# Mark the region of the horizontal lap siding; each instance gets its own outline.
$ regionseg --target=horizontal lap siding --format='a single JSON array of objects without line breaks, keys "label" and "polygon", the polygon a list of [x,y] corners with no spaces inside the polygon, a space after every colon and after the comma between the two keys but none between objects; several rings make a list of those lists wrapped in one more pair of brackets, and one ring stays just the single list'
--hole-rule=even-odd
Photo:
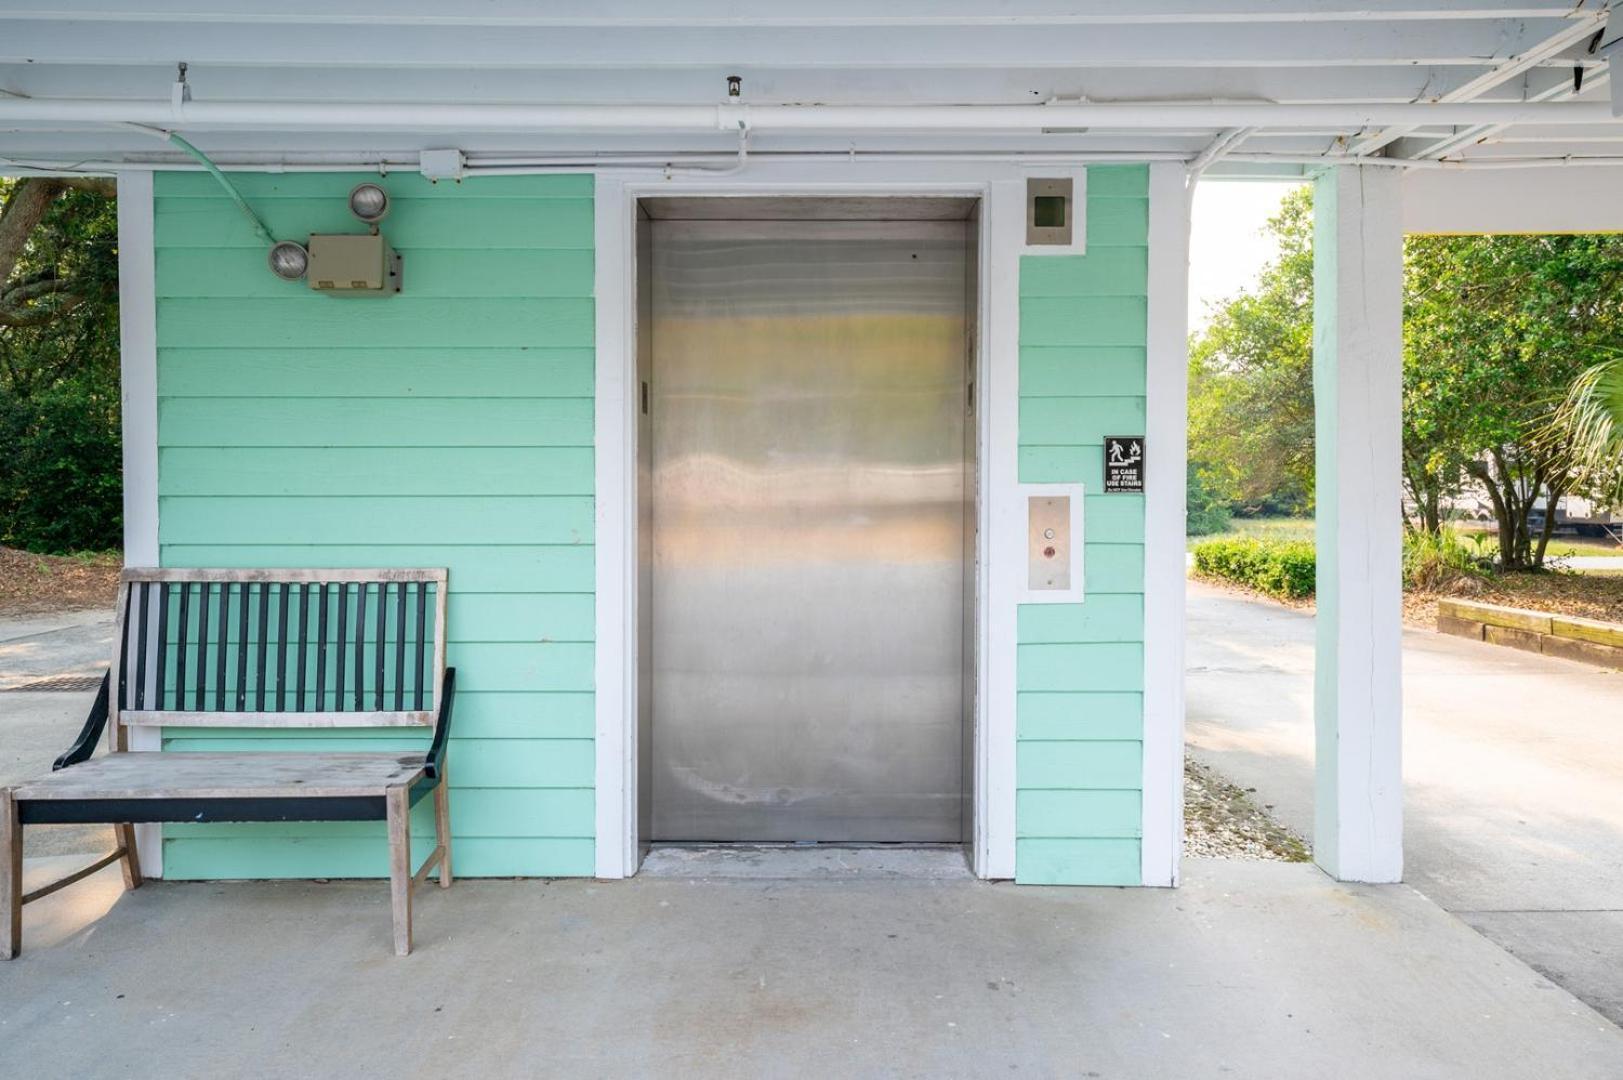
[{"label": "horizontal lap siding", "polygon": [[1140,879],[1143,652],[1143,497],[1103,494],[1103,437],[1136,434],[1145,430],[1148,173],[1144,167],[1093,167],[1088,172],[1087,254],[1079,256],[1026,256],[1021,265],[1019,471],[1022,483],[1077,482],[1084,484],[1084,603],[1072,605],[1024,605],[1020,608],[1017,678],[1017,880],[1032,883],[1135,885]]},{"label": "horizontal lap siding", "polygon": [[[593,223],[591,178],[578,176],[485,178],[435,186],[408,175],[383,180],[395,202],[382,230],[404,259],[404,293],[382,299],[325,297],[273,278],[251,228],[207,175],[159,174],[157,185],[160,544],[167,566],[449,566],[449,662],[458,667],[458,697],[449,757],[456,870],[461,875],[590,875],[594,870]],[[165,874],[177,878],[384,875],[388,860],[381,823],[322,823],[166,827]],[[234,175],[273,233],[301,240],[312,232],[359,232],[344,199],[360,175]],[[422,733],[374,731],[264,733],[199,729],[166,733],[169,750],[422,746]],[[425,802],[413,814],[419,858],[431,847],[432,812]]]}]

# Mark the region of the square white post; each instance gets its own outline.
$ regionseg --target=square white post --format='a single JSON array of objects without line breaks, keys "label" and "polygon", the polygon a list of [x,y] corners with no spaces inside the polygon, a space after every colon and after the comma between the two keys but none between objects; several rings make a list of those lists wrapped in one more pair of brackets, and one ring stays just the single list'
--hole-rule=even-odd
[{"label": "square white post", "polygon": [[[149,171],[124,171],[117,177],[117,202],[120,315],[124,564],[135,568],[160,566],[158,512],[157,358],[156,321],[154,175]],[[162,877],[162,839],[161,824],[136,825],[136,844],[144,877]],[[130,750],[161,750],[162,730],[138,726],[130,731]]]},{"label": "square white post", "polygon": [[1173,886],[1179,884],[1183,833],[1183,773],[1185,706],[1186,485],[1188,334],[1188,269],[1190,202],[1186,169],[1180,162],[1160,162],[1150,165],[1147,333],[1146,439],[1148,466],[1145,478],[1143,768],[1141,871],[1144,886]]},{"label": "square white post", "polygon": [[1322,173],[1315,185],[1315,251],[1314,385],[1316,409],[1317,587],[1315,861],[1329,874],[1343,881],[1396,882],[1402,873],[1401,706],[1401,574],[1402,238],[1400,177],[1395,169],[1372,166],[1339,166]]}]

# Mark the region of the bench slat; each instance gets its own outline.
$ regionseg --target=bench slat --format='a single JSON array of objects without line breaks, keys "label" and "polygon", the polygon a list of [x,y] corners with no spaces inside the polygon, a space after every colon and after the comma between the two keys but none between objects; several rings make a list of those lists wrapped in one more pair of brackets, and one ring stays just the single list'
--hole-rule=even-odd
[{"label": "bench slat", "polygon": [[341,711],[273,712],[158,711],[126,712],[122,718],[124,725],[132,727],[308,728],[377,727],[433,727],[436,714],[428,710],[392,711],[379,710],[363,712]]},{"label": "bench slat", "polygon": [[15,788],[15,797],[20,800],[56,801],[94,799],[341,797],[381,795],[390,788],[412,784],[425,774],[424,754],[391,751],[371,753],[248,752],[244,753],[183,752],[123,752],[95,758]]},{"label": "bench slat", "polygon": [[325,569],[283,568],[131,568],[124,572],[124,580],[136,582],[209,582],[213,583],[288,582],[376,583],[380,581],[446,583],[448,572],[440,568],[331,568]]}]

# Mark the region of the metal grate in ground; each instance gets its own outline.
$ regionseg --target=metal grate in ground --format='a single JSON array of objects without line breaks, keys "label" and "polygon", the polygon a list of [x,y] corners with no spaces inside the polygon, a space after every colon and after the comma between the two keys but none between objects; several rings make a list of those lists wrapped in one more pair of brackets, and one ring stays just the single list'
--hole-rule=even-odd
[{"label": "metal grate in ground", "polygon": [[6,689],[0,692],[85,692],[97,690],[104,676],[98,675],[61,675],[48,677]]}]

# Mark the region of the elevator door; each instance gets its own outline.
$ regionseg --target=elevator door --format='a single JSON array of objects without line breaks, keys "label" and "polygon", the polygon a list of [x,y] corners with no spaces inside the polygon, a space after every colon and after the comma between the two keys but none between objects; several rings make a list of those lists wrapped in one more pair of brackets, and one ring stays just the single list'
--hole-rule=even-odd
[{"label": "elevator door", "polygon": [[671,841],[822,841],[953,842],[961,839],[965,531],[974,518],[965,503],[966,221],[652,221],[652,839]]}]

